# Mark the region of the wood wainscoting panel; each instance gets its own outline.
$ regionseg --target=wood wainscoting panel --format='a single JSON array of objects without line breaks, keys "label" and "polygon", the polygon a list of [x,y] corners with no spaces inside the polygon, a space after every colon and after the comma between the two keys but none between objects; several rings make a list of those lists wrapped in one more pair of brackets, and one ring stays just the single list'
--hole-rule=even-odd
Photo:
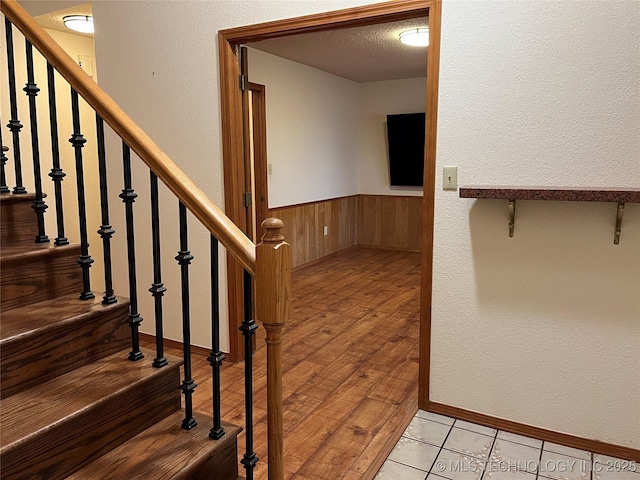
[{"label": "wood wainscoting panel", "polygon": [[[269,210],[269,216],[278,217],[284,222],[284,236],[292,247],[292,268],[299,267],[340,251],[356,246],[374,247],[399,250],[420,251],[422,235],[422,197],[371,195],[361,194],[320,201],[274,208]],[[324,226],[328,226],[328,235],[324,235]]]},{"label": "wood wainscoting panel", "polygon": [[[289,206],[274,208],[269,210],[269,216],[278,217],[284,222],[284,234],[285,238],[292,248],[292,268],[300,266],[337,252],[357,245],[358,205],[358,195]],[[328,226],[328,235],[324,235],[324,226]]]},{"label": "wood wainscoting panel", "polygon": [[416,251],[421,251],[422,223],[422,197],[375,195],[360,194],[359,198],[358,219],[358,244],[362,246],[368,246]]}]

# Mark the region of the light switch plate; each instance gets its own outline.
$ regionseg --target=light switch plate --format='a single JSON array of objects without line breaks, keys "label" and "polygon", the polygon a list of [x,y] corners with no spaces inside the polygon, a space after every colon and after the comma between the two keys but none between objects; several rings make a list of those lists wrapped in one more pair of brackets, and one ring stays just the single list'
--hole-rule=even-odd
[{"label": "light switch plate", "polygon": [[78,63],[79,65],[89,76],[93,76],[92,63],[92,58],[91,56],[83,55],[78,55]]},{"label": "light switch plate", "polygon": [[457,166],[444,166],[443,169],[443,190],[457,190]]}]

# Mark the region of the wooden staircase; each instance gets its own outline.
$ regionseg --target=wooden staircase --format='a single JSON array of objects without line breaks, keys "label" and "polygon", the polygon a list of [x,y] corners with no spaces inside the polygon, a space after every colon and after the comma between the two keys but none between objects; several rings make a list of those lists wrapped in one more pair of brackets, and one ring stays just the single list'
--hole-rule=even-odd
[{"label": "wooden staircase", "polygon": [[241,428],[224,424],[226,434],[219,441],[207,438],[212,419],[196,414],[199,426],[189,432],[181,428],[180,358],[168,356],[169,365],[158,369],[152,366],[154,352],[142,350],[146,358],[135,362],[128,361],[130,330],[126,322],[129,304],[128,299],[118,297],[118,303],[103,306],[101,299],[81,300],[77,297],[82,288],[81,270],[78,265],[79,245],[54,246],[50,243],[34,243],[37,230],[36,215],[32,209],[33,195],[1,194],[0,199],[0,315],[0,478],[5,479],[171,479],[236,479],[238,475],[236,438]]}]

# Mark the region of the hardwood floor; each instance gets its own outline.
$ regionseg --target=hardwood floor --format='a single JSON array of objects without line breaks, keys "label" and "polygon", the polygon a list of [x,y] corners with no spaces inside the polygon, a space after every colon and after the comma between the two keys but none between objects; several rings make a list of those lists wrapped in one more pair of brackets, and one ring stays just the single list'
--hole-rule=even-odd
[{"label": "hardwood floor", "polygon": [[[292,317],[286,328],[283,346],[283,391],[285,411],[285,478],[297,480],[327,480],[372,478],[417,410],[420,253],[354,248],[294,272]],[[260,459],[254,478],[266,478],[266,399],[264,331],[260,328],[255,356],[254,387],[255,449]],[[224,421],[242,426],[244,422],[243,364],[224,364],[222,374],[222,413]],[[211,414],[211,382],[210,367],[203,356],[197,354],[194,360],[194,377],[198,385],[194,397],[195,409]],[[240,434],[238,443],[241,457],[244,447],[244,435]],[[168,349],[168,353],[179,354],[175,349]]]}]

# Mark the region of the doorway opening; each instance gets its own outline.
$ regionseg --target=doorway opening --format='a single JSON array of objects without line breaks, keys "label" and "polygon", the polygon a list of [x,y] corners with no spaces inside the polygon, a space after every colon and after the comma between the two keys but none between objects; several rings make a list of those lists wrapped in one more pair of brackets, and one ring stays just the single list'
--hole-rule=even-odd
[{"label": "doorway opening", "polygon": [[[429,17],[430,42],[427,68],[425,154],[424,162],[423,213],[420,321],[420,370],[419,403],[422,408],[426,408],[428,400],[429,357],[431,316],[433,235],[438,86],[439,65],[441,4],[440,0],[402,0],[371,5],[219,31],[220,82],[222,113],[223,159],[226,213],[243,231],[248,232],[250,228],[247,213],[243,200],[246,187],[247,168],[245,164],[242,91],[239,86],[241,76],[240,47],[248,43],[299,34],[379,24],[425,16]],[[229,303],[230,361],[238,361],[243,358],[242,339],[238,331],[242,318],[242,267],[229,256],[227,272]]]}]

